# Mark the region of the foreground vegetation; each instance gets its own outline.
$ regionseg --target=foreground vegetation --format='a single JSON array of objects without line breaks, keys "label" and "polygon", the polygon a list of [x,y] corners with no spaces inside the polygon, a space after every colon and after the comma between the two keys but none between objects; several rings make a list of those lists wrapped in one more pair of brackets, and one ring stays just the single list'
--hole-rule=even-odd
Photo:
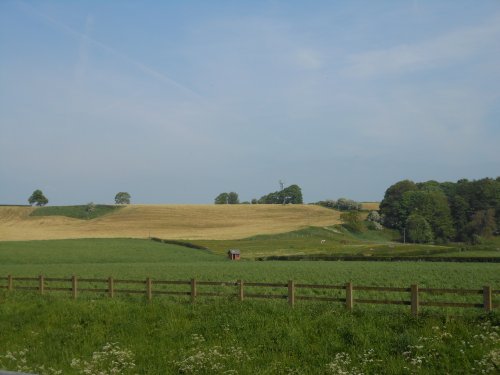
[{"label": "foreground vegetation", "polygon": [[210,300],[193,304],[163,299],[147,303],[142,298],[94,299],[71,300],[25,293],[0,293],[0,368],[44,374],[177,374],[406,374],[493,373],[499,369],[499,315],[466,315],[455,317],[440,315],[424,316],[419,319],[384,309],[347,313],[342,309],[323,304],[307,304],[291,309],[285,304],[275,302]]}]

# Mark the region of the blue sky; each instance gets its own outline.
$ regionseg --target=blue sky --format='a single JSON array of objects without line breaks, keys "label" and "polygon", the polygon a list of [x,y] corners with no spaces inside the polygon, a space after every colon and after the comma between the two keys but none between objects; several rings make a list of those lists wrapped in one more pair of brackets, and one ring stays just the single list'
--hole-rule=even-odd
[{"label": "blue sky", "polygon": [[500,1],[466,1],[114,1],[6,1],[0,1],[0,203],[25,203],[33,190],[41,188],[52,204],[111,203],[117,191],[129,191],[134,203],[210,203],[222,191],[238,191],[241,200],[249,200],[279,189],[278,180],[301,185],[306,202],[343,197],[364,201],[381,200],[387,187],[401,179],[452,181],[462,178],[474,179],[500,176]]}]

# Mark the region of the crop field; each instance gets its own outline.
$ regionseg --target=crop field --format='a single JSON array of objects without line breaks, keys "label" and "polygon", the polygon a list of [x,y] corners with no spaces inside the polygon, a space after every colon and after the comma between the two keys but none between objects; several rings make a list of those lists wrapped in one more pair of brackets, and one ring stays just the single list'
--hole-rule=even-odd
[{"label": "crop field", "polygon": [[378,202],[361,202],[361,209],[364,210],[368,211],[375,210],[379,210],[380,203]]},{"label": "crop field", "polygon": [[[0,290],[0,368],[48,374],[118,373],[123,374],[256,374],[360,374],[445,373],[493,371],[499,348],[499,312],[486,315],[476,310],[456,309],[442,310],[425,309],[419,320],[410,316],[407,307],[359,305],[349,314],[342,305],[323,302],[300,302],[292,309],[283,301],[236,300],[232,297],[222,298],[205,297],[192,304],[186,297],[155,297],[148,304],[143,296],[122,295],[111,300],[105,296],[82,292],[77,300],[71,300],[68,293],[54,292],[43,296],[29,292]],[[229,281],[236,280],[279,282],[290,280],[319,284],[352,282],[359,285],[405,286],[415,282],[424,287],[479,288],[487,284],[499,287],[500,274],[498,264],[353,262],[328,262],[314,261],[288,262],[230,261],[219,254],[141,239],[80,239],[75,240],[25,241],[0,242],[0,275],[66,277],[73,274],[83,277],[108,277],[142,279],[149,275],[155,279],[180,280],[188,279]]]},{"label": "crop field", "polygon": [[144,205],[128,205],[102,216],[89,220],[63,216],[31,216],[36,209],[31,207],[0,207],[0,241],[61,239],[74,238],[141,238],[156,237],[174,239],[237,239],[256,235],[286,232],[313,226],[329,226],[340,223],[338,211],[310,205]]}]

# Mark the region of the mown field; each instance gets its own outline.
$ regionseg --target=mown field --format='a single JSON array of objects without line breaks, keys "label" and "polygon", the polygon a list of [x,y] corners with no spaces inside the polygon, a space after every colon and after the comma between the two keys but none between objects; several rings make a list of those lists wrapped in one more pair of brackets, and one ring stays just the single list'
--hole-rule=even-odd
[{"label": "mown field", "polygon": [[[500,348],[498,312],[485,316],[480,310],[454,309],[445,310],[425,309],[419,319],[412,318],[406,306],[355,305],[354,313],[347,313],[341,303],[299,301],[292,310],[284,300],[247,300],[240,302],[233,297],[201,297],[192,305],[187,297],[155,297],[149,303],[140,295],[120,295],[111,300],[104,295],[82,292],[76,301],[70,299],[69,292],[56,292],[41,296],[32,292],[0,290],[0,368],[50,374],[110,373],[131,374],[238,374],[389,374],[418,373],[425,374],[494,372]],[[349,262],[266,262],[250,261],[232,262],[218,254],[145,240],[123,239],[83,239],[42,241],[0,242],[0,275],[32,276],[36,275],[57,276],[144,278],[184,280],[194,277],[200,280],[238,280],[280,282],[290,280],[322,284],[351,282],[366,285],[406,286],[416,282],[422,286],[479,288],[487,284],[500,285],[500,273],[498,264]],[[286,293],[278,288],[270,288],[267,292]],[[390,298],[407,298],[406,295],[391,294]]]}]

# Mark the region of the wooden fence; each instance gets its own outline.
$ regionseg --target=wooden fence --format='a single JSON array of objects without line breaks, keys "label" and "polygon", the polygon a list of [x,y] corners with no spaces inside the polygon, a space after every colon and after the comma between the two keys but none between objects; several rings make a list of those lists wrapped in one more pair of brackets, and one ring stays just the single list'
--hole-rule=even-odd
[{"label": "wooden fence", "polygon": [[[79,278],[75,276],[68,278],[52,278],[41,275],[37,277],[16,277],[9,275],[0,279],[6,281],[5,285],[0,284],[0,289],[33,291],[43,294],[47,292],[69,292],[74,300],[80,292],[102,293],[112,298],[117,294],[144,294],[148,300],[152,300],[154,295],[172,295],[189,297],[193,303],[200,296],[225,297],[233,296],[242,301],[247,298],[285,299],[292,308],[298,300],[334,302],[344,304],[347,309],[352,311],[355,304],[368,304],[401,305],[410,306],[410,312],[417,317],[422,306],[439,307],[472,308],[481,308],[486,312],[490,312],[495,308],[499,308],[500,304],[493,304],[493,296],[500,295],[500,290],[494,289],[490,286],[485,286],[481,289],[454,289],[420,288],[416,283],[407,288],[399,287],[356,286],[349,282],[343,285],[330,285],[295,283],[292,279],[285,283],[245,282],[241,280],[228,282],[222,281],[200,281],[193,279],[187,281],[179,280],[154,280],[149,277],[143,280],[114,279],[112,276],[106,279],[92,278]],[[460,302],[421,300],[422,296],[427,294],[481,295],[477,302]],[[405,293],[409,300],[355,298],[358,291],[363,292],[380,292]],[[315,290],[336,290],[340,291],[341,296],[321,295],[301,295],[296,292],[304,289]],[[253,289],[261,287],[282,289],[286,290],[287,294],[265,294],[249,293],[248,288]],[[199,286],[228,287],[234,288],[228,292],[199,291]],[[164,290],[167,285],[185,286],[186,290]],[[122,285],[141,285],[142,289],[127,289]],[[95,284],[104,284],[101,288],[89,287],[88,283]],[[71,286],[60,286],[67,283]]]}]

